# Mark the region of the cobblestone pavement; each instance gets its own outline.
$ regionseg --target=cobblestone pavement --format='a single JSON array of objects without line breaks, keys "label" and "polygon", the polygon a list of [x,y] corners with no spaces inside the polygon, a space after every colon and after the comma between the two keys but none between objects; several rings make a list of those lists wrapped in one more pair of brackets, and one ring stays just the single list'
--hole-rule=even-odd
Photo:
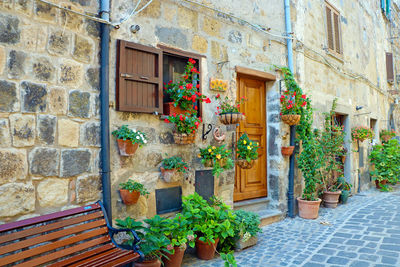
[{"label": "cobblestone pavement", "polygon": [[[320,209],[320,217],[316,220],[307,220],[297,217],[293,219],[287,218],[280,222],[264,227],[262,232],[259,236],[259,241],[257,245],[235,254],[239,266],[261,266],[265,267],[286,266],[322,267],[345,266],[357,267],[382,266],[400,266],[400,194],[398,190],[386,193],[374,189],[351,197],[346,205],[341,205],[334,209]],[[210,261],[201,261],[189,255],[186,255],[182,266],[195,267],[224,266],[220,257]]]}]

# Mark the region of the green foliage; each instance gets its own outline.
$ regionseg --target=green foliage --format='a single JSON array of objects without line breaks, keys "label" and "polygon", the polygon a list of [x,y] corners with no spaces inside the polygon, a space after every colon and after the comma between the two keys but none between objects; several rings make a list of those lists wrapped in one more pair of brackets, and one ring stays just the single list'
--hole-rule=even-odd
[{"label": "green foliage", "polygon": [[166,123],[174,123],[176,128],[177,133],[182,133],[191,134],[196,132],[199,126],[202,121],[202,119],[190,114],[186,113],[186,115],[179,114],[181,115],[177,116],[176,114],[174,114],[172,116],[168,116],[165,120]]},{"label": "green foliage", "polygon": [[259,226],[261,222],[260,221],[260,216],[257,214],[252,212],[241,210],[237,210],[233,212],[236,216],[236,217],[235,221],[237,226],[235,230],[235,235],[242,237],[247,233],[251,236],[249,237],[257,236],[258,232],[263,232]]},{"label": "green foliage", "polygon": [[[387,179],[389,183],[397,183],[400,179],[400,146],[398,140],[392,139],[387,142],[380,145],[375,145],[372,150],[369,156],[370,161],[373,166],[372,171],[371,169],[370,174],[374,180],[378,180],[380,182]],[[389,188],[384,187],[384,191]]]},{"label": "green foliage", "polygon": [[129,129],[127,125],[122,125],[118,130],[114,130],[112,133],[112,135],[116,137],[117,139],[130,140],[131,140],[133,144],[139,144],[140,148],[143,144],[144,146],[147,142],[145,133],[141,132],[142,131],[133,130]]},{"label": "green foliage", "polygon": [[337,188],[341,190],[348,191],[350,191],[352,187],[352,184],[348,183],[343,176],[337,178]]},{"label": "green foliage", "polygon": [[167,236],[170,240],[171,241],[171,245],[175,247],[179,247],[184,246],[188,242],[189,246],[194,247],[195,245],[195,236],[193,231],[191,228],[191,221],[189,221],[187,217],[180,213],[178,213],[172,220],[170,229],[170,233],[167,234]]},{"label": "green foliage", "polygon": [[232,102],[226,95],[224,99],[221,98],[220,94],[215,95],[215,99],[219,100],[219,106],[217,106],[217,110],[216,115],[227,113],[239,113],[239,111],[240,105],[246,101],[245,97],[243,97],[238,101]]},{"label": "green foliage", "polygon": [[248,136],[247,133],[243,133],[245,134],[242,134],[237,143],[237,155],[238,159],[244,159],[248,161],[249,163],[251,160],[255,160],[258,158],[258,154],[257,150],[259,149],[259,143],[257,142],[251,141]]},{"label": "green foliage", "polygon": [[176,170],[179,172],[186,173],[188,166],[186,162],[184,162],[182,158],[177,156],[172,156],[174,157],[164,158],[162,161],[162,165],[161,165],[164,169],[169,170],[175,169]]},{"label": "green foliage", "polygon": [[230,169],[232,169],[234,165],[231,157],[232,155],[232,151],[225,148],[225,145],[217,146],[213,146],[209,145],[209,146],[203,149],[200,148],[200,154],[197,156],[203,160],[201,160],[202,164],[207,164],[208,162],[212,162],[213,168],[212,174],[217,177],[225,170]]},{"label": "green foliage", "polygon": [[220,253],[221,259],[223,259],[225,261],[224,266],[227,267],[231,266],[236,267],[237,267],[237,263],[233,253],[233,251],[228,252],[230,253]]},{"label": "green foliage", "polygon": [[354,141],[358,140],[362,141],[366,139],[373,139],[374,135],[374,132],[369,127],[363,126],[358,126],[360,127],[356,127],[352,128],[351,132],[352,140]]},{"label": "green foliage", "polygon": [[136,182],[130,179],[128,181],[124,183],[120,183],[119,186],[122,189],[130,190],[128,191],[131,192],[136,191],[140,193],[140,195],[141,195],[145,196],[149,194],[149,193],[145,187],[144,188],[143,184]]}]

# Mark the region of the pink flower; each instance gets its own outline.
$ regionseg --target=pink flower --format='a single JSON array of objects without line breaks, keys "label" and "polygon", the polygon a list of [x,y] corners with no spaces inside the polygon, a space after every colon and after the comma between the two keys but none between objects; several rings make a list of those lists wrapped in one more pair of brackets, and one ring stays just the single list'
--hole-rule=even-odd
[{"label": "pink flower", "polygon": [[174,248],[172,244],[168,244],[170,245],[167,245],[167,250],[171,251],[171,250],[175,249]]}]

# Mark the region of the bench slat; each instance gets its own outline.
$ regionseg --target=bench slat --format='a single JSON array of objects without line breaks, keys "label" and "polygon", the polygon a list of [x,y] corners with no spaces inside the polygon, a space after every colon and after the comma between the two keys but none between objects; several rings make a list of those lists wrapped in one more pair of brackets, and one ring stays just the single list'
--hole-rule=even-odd
[{"label": "bench slat", "polygon": [[135,261],[139,259],[140,257],[140,255],[139,254],[135,252],[128,255],[115,260],[113,262],[105,264],[100,265],[98,266],[105,267],[117,267],[122,266]]},{"label": "bench slat", "polygon": [[114,249],[95,255],[93,255],[89,258],[72,265],[69,267],[80,267],[84,266],[87,267],[91,266],[91,263],[94,263],[98,261],[99,260],[104,260],[105,258],[109,258],[119,254],[121,253],[121,249],[117,248],[114,248]]},{"label": "bench slat", "polygon": [[41,216],[23,220],[5,224],[1,225],[0,226],[0,233],[6,231],[28,226],[36,224],[65,217],[90,211],[98,209],[101,210],[100,204],[96,203],[90,205],[76,208],[68,210],[57,212]]},{"label": "bench slat", "polygon": [[104,217],[101,211],[88,214],[84,214],[81,216],[67,219],[53,223],[36,227],[31,228],[17,232],[12,233],[0,236],[0,244],[3,243],[30,236],[49,231],[68,226],[99,218]]},{"label": "bench slat", "polygon": [[6,265],[17,261],[47,252],[64,246],[70,245],[77,242],[85,240],[90,238],[108,233],[108,227],[103,227],[98,229],[87,232],[70,237],[65,239],[53,242],[53,243],[40,246],[33,249],[27,250],[16,254],[10,255],[0,259],[1,263]]}]

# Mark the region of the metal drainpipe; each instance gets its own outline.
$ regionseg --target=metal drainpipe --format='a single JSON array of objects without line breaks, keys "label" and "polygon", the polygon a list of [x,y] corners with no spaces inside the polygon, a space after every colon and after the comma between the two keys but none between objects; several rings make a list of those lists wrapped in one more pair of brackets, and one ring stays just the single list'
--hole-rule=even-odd
[{"label": "metal drainpipe", "polygon": [[[111,192],[110,175],[110,157],[109,150],[110,152],[109,131],[109,54],[110,26],[103,23],[101,25],[100,39],[101,37],[100,46],[100,102],[101,124],[101,170],[102,168],[101,176],[103,192],[103,204],[110,222],[112,222]],[[102,19],[109,21],[110,11],[110,5],[109,0],[100,0],[100,14]]]},{"label": "metal drainpipe", "polygon": [[[289,173],[288,194],[287,192],[288,200],[288,216],[292,218],[296,217],[295,216],[294,211],[295,206],[294,195],[294,172],[295,154],[295,150],[289,160]],[[285,23],[286,29],[286,34],[291,37],[292,30],[291,26],[290,5],[290,0],[284,0]],[[293,62],[292,39],[286,39],[287,45],[288,62],[288,66],[291,72],[294,73]],[[295,146],[295,138],[296,130],[295,126],[290,126],[290,146]]]}]

